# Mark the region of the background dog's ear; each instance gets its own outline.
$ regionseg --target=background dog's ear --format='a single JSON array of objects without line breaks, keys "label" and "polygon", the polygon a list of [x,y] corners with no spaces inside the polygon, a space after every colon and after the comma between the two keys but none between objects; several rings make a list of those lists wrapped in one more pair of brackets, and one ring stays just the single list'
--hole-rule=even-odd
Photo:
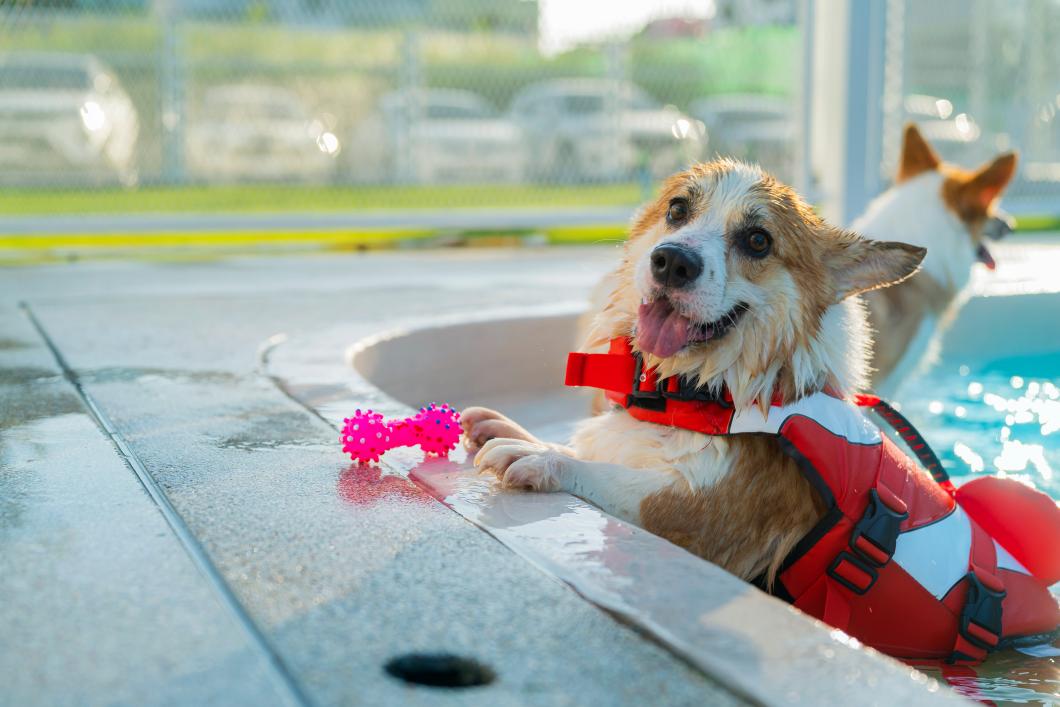
[{"label": "background dog's ear", "polygon": [[936,170],[939,166],[941,161],[936,153],[919,131],[915,124],[909,123],[905,128],[898,172],[896,181],[900,183],[928,171]]},{"label": "background dog's ear", "polygon": [[970,180],[961,187],[961,196],[964,208],[982,214],[986,214],[991,204],[1001,193],[1011,180],[1015,173],[1017,162],[1017,154],[1010,152],[999,156],[990,163],[980,168]]},{"label": "background dog's ear", "polygon": [[825,260],[832,273],[837,302],[853,295],[899,283],[917,272],[926,254],[927,249],[899,242],[885,242],[866,239],[849,232],[840,232]]}]

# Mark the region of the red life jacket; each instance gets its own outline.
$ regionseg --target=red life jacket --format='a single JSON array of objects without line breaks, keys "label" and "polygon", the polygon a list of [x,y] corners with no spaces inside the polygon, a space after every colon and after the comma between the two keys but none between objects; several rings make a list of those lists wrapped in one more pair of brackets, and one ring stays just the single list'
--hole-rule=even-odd
[{"label": "red life jacket", "polygon": [[[908,659],[978,662],[990,651],[1015,639],[1046,636],[1060,627],[1060,607],[1048,586],[1060,580],[1060,509],[1050,497],[1011,479],[981,477],[955,488],[928,446],[899,413],[875,396],[860,396],[852,403],[820,392],[786,406],[775,400],[766,416],[758,408],[736,411],[727,395],[719,397],[688,387],[679,376],[657,381],[654,370],[646,370],[626,339],[614,339],[609,354],[570,353],[565,384],[598,388],[636,419],[716,435],[760,433],[775,435],[829,508],[820,522],[803,538],[783,564],[773,591],[805,612],[890,655]],[[908,443],[930,474],[905,455],[857,406],[875,409]]]}]

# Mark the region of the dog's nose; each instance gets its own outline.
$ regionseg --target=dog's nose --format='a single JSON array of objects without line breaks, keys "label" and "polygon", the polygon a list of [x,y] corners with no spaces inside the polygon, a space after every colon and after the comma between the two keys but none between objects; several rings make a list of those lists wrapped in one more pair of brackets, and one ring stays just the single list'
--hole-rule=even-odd
[{"label": "dog's nose", "polygon": [[657,246],[651,253],[651,271],[656,282],[662,286],[676,289],[686,287],[697,279],[703,271],[703,262],[699,255],[684,247],[671,244]]}]

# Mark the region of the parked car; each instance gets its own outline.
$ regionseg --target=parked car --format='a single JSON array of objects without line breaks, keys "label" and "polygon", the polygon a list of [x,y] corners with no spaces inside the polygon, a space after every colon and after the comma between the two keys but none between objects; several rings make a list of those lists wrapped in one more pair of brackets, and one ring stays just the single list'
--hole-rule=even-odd
[{"label": "parked car", "polygon": [[521,127],[529,147],[529,171],[534,178],[576,181],[609,181],[629,178],[637,172],[658,176],[676,170],[701,157],[703,126],[671,106],[663,106],[638,87],[628,82],[600,79],[561,79],[539,82],[526,87],[514,97],[509,112],[513,121]]},{"label": "parked car", "polygon": [[130,184],[136,177],[135,154],[139,130],[139,121],[135,107],[113,72],[94,56],[82,54],[43,53],[11,53],[0,56],[0,180],[23,182],[49,181],[98,182],[119,181]]},{"label": "parked car", "polygon": [[362,127],[360,145],[378,141],[386,147],[377,160],[384,166],[385,178],[423,183],[454,182],[509,182],[521,180],[524,170],[524,146],[518,128],[480,95],[466,90],[444,89],[420,89],[386,94],[380,100],[377,115]]},{"label": "parked car", "polygon": [[794,176],[796,125],[793,105],[788,98],[754,94],[727,94],[698,100],[692,103],[689,112],[706,126],[710,153],[734,157],[761,165],[784,181],[790,181]]},{"label": "parked car", "polygon": [[187,168],[193,178],[212,181],[265,180],[324,181],[330,179],[335,167],[335,159],[342,146],[334,131],[334,117],[326,115],[315,116],[296,92],[281,86],[249,84],[215,86],[206,90],[199,101],[191,107],[186,132]]}]

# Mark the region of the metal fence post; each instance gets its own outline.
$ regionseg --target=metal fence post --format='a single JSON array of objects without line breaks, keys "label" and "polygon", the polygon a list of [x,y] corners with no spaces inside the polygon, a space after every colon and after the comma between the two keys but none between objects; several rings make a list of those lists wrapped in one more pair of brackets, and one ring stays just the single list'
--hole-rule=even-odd
[{"label": "metal fence post", "polygon": [[171,185],[185,182],[184,155],[185,102],[180,18],[181,12],[178,0],[154,0],[154,12],[162,36],[159,61],[159,72],[162,130],[162,181]]},{"label": "metal fence post", "polygon": [[423,117],[423,85],[421,61],[421,34],[419,28],[413,27],[405,31],[403,35],[399,84],[400,96],[398,113],[401,117],[402,123],[396,132],[398,139],[396,154],[396,178],[401,183],[413,183],[419,181],[421,175],[416,162],[418,156],[413,146],[415,126],[421,124]]},{"label": "metal fence post", "polygon": [[812,114],[811,166],[819,180],[825,215],[834,222],[845,225],[858,216],[881,188],[880,167],[883,125],[883,98],[887,0],[817,0],[813,16],[815,37],[836,37],[838,41],[814,42]]}]

